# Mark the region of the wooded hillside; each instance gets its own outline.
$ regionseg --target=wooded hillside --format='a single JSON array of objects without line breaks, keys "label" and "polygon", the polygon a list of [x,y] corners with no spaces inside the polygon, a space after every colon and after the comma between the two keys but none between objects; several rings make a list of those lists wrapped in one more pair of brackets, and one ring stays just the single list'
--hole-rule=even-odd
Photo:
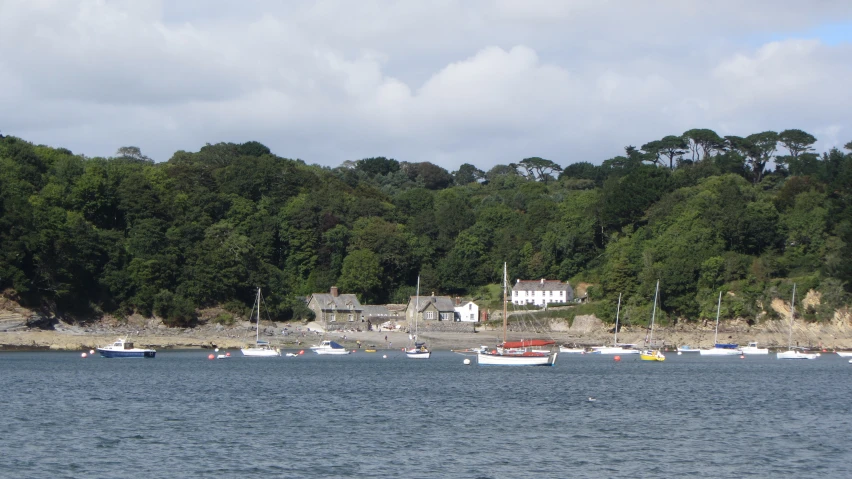
[{"label": "wooded hillside", "polygon": [[333,169],[277,156],[259,142],[208,144],[195,153],[179,151],[166,163],[153,163],[136,147],[121,148],[113,158],[91,158],[9,136],[0,138],[0,288],[30,307],[44,308],[66,317],[87,317],[101,313],[159,315],[175,326],[193,324],[196,308],[218,304],[239,313],[252,304],[256,287],[262,287],[276,320],[305,316],[304,296],[336,286],[368,303],[403,303],[413,294],[418,273],[422,291],[475,297],[488,295],[486,285],[500,282],[504,260],[513,279],[547,278],[591,283],[589,294],[604,318],[614,314],[616,297],[623,292],[627,321],[647,321],[655,282],[659,277],[663,315],[690,321],[715,316],[717,292],[725,290],[721,315],[758,320],[773,298],[789,299],[793,281],[801,292],[813,288],[823,293],[820,306],[803,309],[805,319],[822,322],[848,301],[852,271],[852,154],[837,150],[813,152],[814,136],[799,130],[721,137],[711,130],[696,129],[625,149],[625,156],[572,163],[532,157],[485,171],[466,163],[451,172],[431,163],[411,163],[380,157],[345,162]]}]

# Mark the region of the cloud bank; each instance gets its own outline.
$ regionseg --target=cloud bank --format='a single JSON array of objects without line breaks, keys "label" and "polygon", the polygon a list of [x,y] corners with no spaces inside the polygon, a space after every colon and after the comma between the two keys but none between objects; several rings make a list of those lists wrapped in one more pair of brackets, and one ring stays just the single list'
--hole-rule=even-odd
[{"label": "cloud bank", "polygon": [[157,161],[165,161],[177,150],[195,151],[207,142],[259,140],[279,155],[333,167],[347,160],[381,155],[412,162],[430,161],[453,171],[466,162],[484,169],[537,155],[564,165],[580,161],[598,163],[636,145],[693,128],[712,128],[722,135],[799,128],[816,135],[821,151],[852,140],[848,86],[852,77],[852,38],[838,32],[852,31],[852,6],[843,1],[806,4],[791,1],[707,2],[687,0],[631,1],[441,0],[433,2],[363,1],[213,1],[7,0],[0,3],[0,132],[94,156],[111,156],[120,146],[135,145]]}]

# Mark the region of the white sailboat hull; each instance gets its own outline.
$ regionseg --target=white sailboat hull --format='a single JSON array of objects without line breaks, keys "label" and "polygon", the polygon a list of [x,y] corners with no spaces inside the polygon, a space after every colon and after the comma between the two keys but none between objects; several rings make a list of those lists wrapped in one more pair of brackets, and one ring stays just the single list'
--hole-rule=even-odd
[{"label": "white sailboat hull", "polygon": [[242,348],[241,351],[243,356],[250,357],[272,357],[281,356],[280,351],[275,349],[257,348]]},{"label": "white sailboat hull", "polygon": [[740,351],[736,349],[720,348],[712,348],[710,349],[703,349],[699,350],[700,356],[732,356],[739,355]]},{"label": "white sailboat hull", "polygon": [[837,354],[838,356],[843,357],[852,357],[852,352],[846,351],[838,351]]},{"label": "white sailboat hull", "polygon": [[485,353],[481,352],[477,354],[477,364],[482,365],[522,366],[554,366],[558,353],[554,352],[544,355],[499,354]]},{"label": "white sailboat hull", "polygon": [[804,353],[799,351],[791,350],[786,351],[777,353],[777,359],[816,359],[820,354],[814,353]]},{"label": "white sailboat hull", "polygon": [[768,348],[747,347],[743,347],[741,350],[743,354],[750,355],[768,355],[769,353]]},{"label": "white sailboat hull", "polygon": [[611,355],[634,354],[638,354],[641,352],[636,349],[629,349],[621,347],[609,347],[603,346],[601,347],[594,347],[591,353],[597,353],[605,355]]},{"label": "white sailboat hull", "polygon": [[431,351],[423,351],[415,350],[411,351],[406,351],[406,356],[411,359],[429,359],[431,355]]},{"label": "white sailboat hull", "polygon": [[325,355],[343,355],[350,354],[350,351],[346,349],[341,350],[337,349],[315,349],[311,348],[316,354]]}]

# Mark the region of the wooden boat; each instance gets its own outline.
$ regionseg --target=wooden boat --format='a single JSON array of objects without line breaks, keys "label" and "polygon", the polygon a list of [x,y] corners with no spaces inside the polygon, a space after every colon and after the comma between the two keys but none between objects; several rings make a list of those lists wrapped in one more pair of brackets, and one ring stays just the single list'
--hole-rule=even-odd
[{"label": "wooden boat", "polygon": [[555,345],[555,341],[536,339],[508,342],[507,337],[508,324],[507,309],[507,293],[508,285],[506,264],[504,264],[503,290],[504,288],[503,303],[503,343],[497,348],[487,351],[481,351],[477,353],[477,364],[482,365],[521,366],[554,366],[558,353],[557,351],[543,352],[531,349]]}]

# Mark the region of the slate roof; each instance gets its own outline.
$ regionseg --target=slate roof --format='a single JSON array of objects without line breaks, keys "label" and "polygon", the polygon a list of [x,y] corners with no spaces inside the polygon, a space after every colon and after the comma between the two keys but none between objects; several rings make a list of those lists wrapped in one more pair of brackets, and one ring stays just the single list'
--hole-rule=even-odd
[{"label": "slate roof", "polygon": [[340,294],[336,297],[329,293],[316,293],[312,296],[320,306],[322,310],[332,310],[332,303],[335,310],[349,310],[349,304],[353,304],[353,311],[361,311],[362,307],[355,294]]},{"label": "slate roof", "polygon": [[512,291],[573,291],[569,283],[564,283],[557,280],[545,280],[544,281],[540,280],[519,280],[516,284],[512,286]]},{"label": "slate roof", "polygon": [[[455,302],[449,296],[422,296],[418,298],[414,296],[410,297],[411,304],[418,304],[418,312],[423,312],[432,303],[438,311],[451,312],[455,311]],[[419,303],[415,302],[419,300]]]}]

